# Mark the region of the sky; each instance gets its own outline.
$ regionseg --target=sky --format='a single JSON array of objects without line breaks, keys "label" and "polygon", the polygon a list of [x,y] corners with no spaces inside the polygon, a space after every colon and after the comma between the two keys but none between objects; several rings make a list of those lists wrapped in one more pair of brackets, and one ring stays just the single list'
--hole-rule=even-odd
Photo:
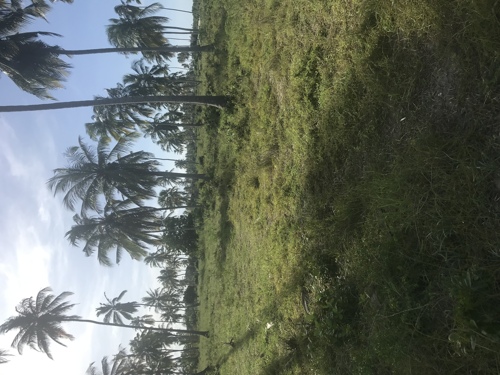
[{"label": "sky", "polygon": [[[72,247],[63,236],[71,228],[73,213],[64,208],[60,196],[54,196],[45,183],[53,174],[53,169],[67,165],[62,153],[68,148],[75,145],[80,134],[89,142],[85,134],[84,124],[91,121],[92,108],[52,111],[0,114],[0,323],[9,317],[16,315],[15,306],[24,298],[36,295],[42,288],[50,286],[56,296],[65,290],[75,293],[68,300],[77,304],[71,313],[96,320],[95,309],[104,299],[104,291],[111,299],[124,290],[129,290],[122,301],[140,301],[148,289],[157,287],[157,271],[124,255],[120,265],[109,268],[100,266],[95,257],[85,257],[80,248]],[[101,327],[80,323],[68,323],[63,326],[76,339],[66,342],[67,348],[52,342],[51,349],[54,359],[26,347],[21,357],[10,345],[15,333],[0,336],[0,349],[9,349],[10,362],[0,365],[0,375],[37,373],[57,375],[84,374],[90,363],[115,354],[120,344],[126,345],[135,334],[134,330]],[[108,19],[116,16],[113,10],[120,0],[74,0],[74,4],[55,3],[47,18],[49,22],[35,22],[29,29],[54,32],[65,36],[49,41],[64,48],[77,49],[109,47],[105,32]],[[64,88],[51,93],[60,101],[91,99],[95,95],[106,96],[105,88],[114,87],[129,70],[134,57],[110,54],[97,56],[81,56],[68,59],[73,67]],[[0,77],[0,105],[42,103],[38,98],[20,91],[3,73]],[[172,26],[190,27],[193,21],[188,13],[165,11]],[[134,148],[155,152],[157,157],[172,157],[153,145],[149,139],[141,139]],[[159,0],[165,7],[191,10],[191,0]],[[184,44],[188,42],[171,41],[171,44]],[[143,6],[153,2],[144,0]]]}]

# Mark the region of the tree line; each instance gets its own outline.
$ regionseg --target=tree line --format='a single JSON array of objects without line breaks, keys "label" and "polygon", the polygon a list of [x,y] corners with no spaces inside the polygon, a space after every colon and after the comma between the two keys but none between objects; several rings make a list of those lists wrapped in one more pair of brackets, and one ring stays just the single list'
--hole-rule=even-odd
[{"label": "tree line", "polygon": [[[0,333],[18,330],[12,344],[21,353],[25,345],[36,348],[51,357],[50,340],[65,346],[63,340],[74,338],[61,327],[64,322],[81,322],[134,329],[139,332],[130,344],[130,354],[123,348],[110,360],[106,357],[101,362],[103,375],[195,373],[197,360],[195,335],[208,337],[208,332],[195,329],[193,321],[187,322],[196,307],[195,282],[183,279],[188,269],[195,273],[193,249],[196,245],[196,233],[191,213],[172,216],[173,210],[195,206],[189,192],[195,181],[205,181],[207,176],[197,173],[174,172],[160,169],[161,163],[152,153],[132,150],[133,143],[141,134],[160,144],[164,150],[182,153],[187,145],[194,141],[195,129],[201,125],[195,121],[189,104],[209,105],[221,108],[228,102],[226,97],[194,95],[198,84],[190,65],[184,64],[187,73],[170,72],[168,62],[178,53],[179,63],[185,63],[190,54],[215,50],[211,45],[170,46],[166,35],[177,33],[197,34],[195,29],[167,26],[168,18],[156,15],[163,7],[158,3],[142,7],[139,0],[126,0],[114,8],[118,18],[111,18],[106,32],[113,47],[84,50],[67,50],[47,43],[40,38],[59,36],[47,31],[23,32],[23,28],[34,19],[44,18],[52,7],[43,0],[37,0],[26,6],[19,1],[0,0],[0,68],[21,89],[42,99],[54,99],[50,92],[62,86],[71,68],[63,56],[104,53],[141,54],[142,58],[133,63],[132,69],[115,88],[106,89],[108,96],[78,102],[20,106],[0,106],[0,112],[41,110],[87,106],[93,107],[92,121],[85,124],[86,133],[95,144],[90,144],[79,136],[78,145],[66,149],[67,166],[55,169],[47,184],[55,195],[61,194],[64,206],[74,212],[73,223],[65,235],[71,245],[80,246],[86,256],[96,255],[100,265],[109,266],[120,262],[124,253],[151,266],[161,267],[159,281],[162,287],[149,291],[143,302],[121,302],[124,292],[102,304],[97,309],[97,315],[105,318],[102,322],[67,314],[75,305],[65,300],[73,293],[67,291],[54,296],[49,287],[42,289],[36,296],[23,299],[16,308],[17,316],[10,317],[0,328]],[[142,304],[161,314],[162,320],[156,322],[150,314],[135,316]],[[182,345],[182,355],[174,356],[170,345]],[[183,320],[187,329],[174,329],[169,326]],[[92,363],[86,374],[97,375],[100,370]],[[176,159],[176,166],[186,168],[190,162]],[[0,364],[7,359],[8,353],[0,350]],[[153,199],[158,201],[159,207],[147,205]],[[158,195],[157,187],[164,187]]]}]

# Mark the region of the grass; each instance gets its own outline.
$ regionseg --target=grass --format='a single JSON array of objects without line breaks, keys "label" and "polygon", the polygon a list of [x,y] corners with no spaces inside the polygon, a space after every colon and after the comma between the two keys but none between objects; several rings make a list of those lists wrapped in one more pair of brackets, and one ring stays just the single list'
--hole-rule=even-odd
[{"label": "grass", "polygon": [[[201,21],[202,43],[216,43],[217,53],[200,56],[196,61],[203,93],[230,95],[233,103],[227,110],[202,109],[199,117],[206,125],[199,135],[198,153],[211,180],[201,187],[200,200],[204,207],[200,237],[199,328],[211,330],[211,338],[201,342],[200,368],[215,366],[220,374],[497,374],[500,370],[500,250],[499,169],[500,69],[500,3],[493,1],[400,1],[220,0],[195,3]],[[307,300],[309,314],[302,305]]]}]

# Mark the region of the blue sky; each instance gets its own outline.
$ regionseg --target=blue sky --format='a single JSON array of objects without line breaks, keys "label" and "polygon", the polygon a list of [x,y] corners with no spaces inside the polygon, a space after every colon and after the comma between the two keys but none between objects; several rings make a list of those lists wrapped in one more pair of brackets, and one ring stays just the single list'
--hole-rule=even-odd
[{"label": "blue sky", "polygon": [[[92,108],[76,109],[42,112],[0,114],[0,238],[0,322],[15,314],[15,307],[23,298],[34,296],[43,287],[52,286],[55,295],[67,290],[76,293],[69,300],[78,304],[71,313],[96,320],[95,309],[104,298],[104,291],[110,297],[116,296],[124,289],[129,290],[123,300],[140,300],[149,288],[156,287],[156,272],[142,263],[132,261],[126,255],[120,265],[110,268],[100,267],[95,257],[86,258],[79,248],[71,247],[63,235],[71,226],[73,213],[63,208],[60,197],[54,197],[45,184],[52,175],[52,169],[66,165],[62,154],[67,148],[77,144],[78,135],[85,136],[84,123],[89,122],[92,114]],[[135,333],[107,327],[92,327],[87,324],[71,323],[64,326],[76,339],[67,343],[67,349],[56,344],[51,345],[54,361],[28,347],[20,357],[15,349],[10,349],[11,362],[0,366],[0,374],[50,373],[54,375],[84,374],[90,362],[100,362],[102,356],[116,354],[119,344],[126,344]],[[56,3],[47,17],[49,23],[33,23],[30,29],[55,32],[65,36],[50,41],[64,48],[73,49],[108,47],[104,26],[114,14],[113,8],[119,0],[76,0],[72,5]],[[64,88],[51,93],[60,101],[89,99],[96,95],[105,95],[105,88],[113,87],[129,69],[135,58],[112,55],[82,56],[69,59],[73,67]],[[41,101],[17,88],[8,78],[2,75],[0,81],[0,105],[41,103]],[[168,11],[164,13],[169,17],[173,26],[191,26],[192,21],[189,14]],[[135,148],[154,152],[158,157],[169,157],[145,138]],[[159,1],[166,7],[191,10],[191,0]],[[15,334],[0,336],[0,348],[8,349]],[[172,41],[171,45],[187,43]],[[147,5],[153,1],[142,1]],[[179,65],[174,60],[171,65]]]}]

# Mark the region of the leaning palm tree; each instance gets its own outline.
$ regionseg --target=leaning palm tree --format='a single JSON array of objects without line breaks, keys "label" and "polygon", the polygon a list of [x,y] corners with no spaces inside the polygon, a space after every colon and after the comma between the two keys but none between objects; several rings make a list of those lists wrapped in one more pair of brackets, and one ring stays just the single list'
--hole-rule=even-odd
[{"label": "leaning palm tree", "polygon": [[73,294],[70,292],[64,292],[56,296],[50,293],[52,290],[48,287],[43,289],[37,294],[36,298],[31,297],[22,300],[16,308],[17,316],[13,316],[7,319],[0,327],[0,333],[5,333],[15,330],[19,330],[11,344],[21,353],[26,345],[46,353],[48,357],[52,359],[50,348],[50,339],[61,345],[66,346],[61,340],[67,339],[71,340],[74,337],[62,328],[61,324],[65,322],[71,322],[90,323],[100,325],[115,327],[120,327],[134,329],[145,329],[171,333],[193,334],[208,337],[208,331],[185,330],[155,327],[150,327],[146,328],[132,325],[124,325],[110,322],[106,323],[98,321],[83,319],[79,316],[65,314],[76,305],[63,300]]},{"label": "leaning palm tree", "polygon": [[54,176],[48,180],[48,185],[56,193],[65,193],[63,200],[64,205],[73,211],[77,200],[82,200],[82,213],[92,210],[102,213],[100,195],[103,194],[107,202],[112,202],[118,193],[141,207],[144,199],[152,198],[156,196],[154,189],[159,179],[169,179],[186,178],[199,179],[205,176],[197,174],[177,173],[158,170],[159,162],[153,159],[155,155],[143,151],[131,152],[132,139],[128,137],[121,137],[114,147],[109,149],[105,141],[99,141],[95,149],[84,143],[81,137],[79,137],[79,146],[69,148],[65,154],[69,162],[67,168],[59,168],[54,170]]},{"label": "leaning palm tree", "polygon": [[84,107],[110,106],[147,103],[163,103],[186,104],[204,105],[211,106],[218,108],[225,108],[228,104],[228,97],[224,96],[210,96],[188,95],[181,95],[177,96],[155,96],[133,97],[107,98],[99,98],[91,100],[72,101],[66,102],[61,102],[42,104],[0,106],[0,113],[11,112],[27,112],[47,110],[64,109]]}]

